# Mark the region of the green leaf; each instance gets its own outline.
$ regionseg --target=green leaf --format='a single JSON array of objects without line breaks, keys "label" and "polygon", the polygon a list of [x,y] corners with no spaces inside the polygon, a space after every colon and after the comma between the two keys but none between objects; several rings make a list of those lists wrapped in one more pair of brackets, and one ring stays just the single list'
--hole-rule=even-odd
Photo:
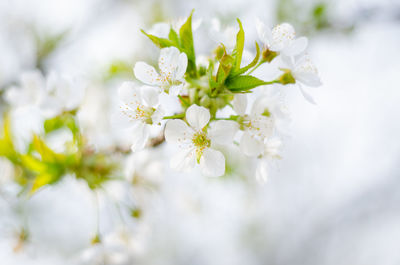
[{"label": "green leaf", "polygon": [[251,68],[255,66],[259,60],[260,56],[260,50],[259,46],[256,41],[256,55],[255,57],[251,63],[235,72],[236,71],[232,71],[229,77],[230,78],[232,78],[246,72],[247,71]]},{"label": "green leaf", "polygon": [[209,81],[209,84],[210,88],[214,88],[217,87],[217,83],[214,77],[213,78],[214,65],[213,61],[210,60],[207,72]]},{"label": "green leaf", "polygon": [[43,141],[44,140],[40,139],[37,135],[34,135],[33,140],[33,144],[34,148],[40,155],[42,159],[42,161],[46,162],[53,163],[57,162],[58,158],[56,153],[51,150]]},{"label": "green leaf", "polygon": [[175,46],[179,48],[180,46],[179,37],[176,31],[171,27],[171,29],[170,29],[168,37],[169,39],[173,44]]},{"label": "green leaf", "polygon": [[192,75],[196,75],[196,62],[194,46],[192,30],[192,17],[194,10],[193,10],[187,20],[181,27],[179,31],[179,32],[181,51],[185,52],[188,58],[188,72],[192,72]]},{"label": "green leaf", "polygon": [[234,58],[228,54],[227,55],[226,50],[220,61],[219,67],[217,71],[217,76],[216,78],[217,86],[223,85],[225,81],[229,75],[233,66],[234,60]]},{"label": "green leaf", "polygon": [[244,46],[245,35],[244,32],[241,21],[238,18],[237,21],[239,25],[239,31],[237,34],[236,40],[235,55],[235,61],[233,69],[233,71],[238,71],[240,68],[242,57]]},{"label": "green leaf", "polygon": [[147,33],[143,30],[140,31],[147,36],[154,44],[160,48],[171,47],[169,46],[174,46],[174,43],[170,40],[165,38],[161,38]]},{"label": "green leaf", "polygon": [[226,80],[225,84],[228,89],[233,92],[241,92],[263,85],[268,84],[268,82],[266,82],[253,76],[249,75],[243,75],[241,76],[237,76],[233,78],[230,78]]},{"label": "green leaf", "polygon": [[4,156],[13,161],[15,161],[16,160],[18,155],[16,151],[15,150],[11,134],[11,124],[9,119],[6,115],[3,121],[3,131],[1,135],[0,136],[0,156]]}]

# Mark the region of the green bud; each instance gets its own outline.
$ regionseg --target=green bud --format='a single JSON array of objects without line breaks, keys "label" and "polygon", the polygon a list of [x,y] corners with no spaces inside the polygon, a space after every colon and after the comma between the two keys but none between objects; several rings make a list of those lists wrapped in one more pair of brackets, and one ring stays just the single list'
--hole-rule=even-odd
[{"label": "green bud", "polygon": [[279,83],[286,85],[284,84],[292,84],[296,83],[296,81],[291,72],[289,69],[280,69],[284,71],[284,73],[278,78]]},{"label": "green bud", "polygon": [[210,97],[209,99],[208,95],[205,95],[201,97],[200,102],[200,106],[202,106],[206,107],[206,108],[210,106],[211,102]]},{"label": "green bud", "polygon": [[216,49],[215,51],[216,59],[219,60],[222,58],[225,53],[225,47],[223,45],[219,45]]},{"label": "green bud", "polygon": [[262,52],[262,60],[267,62],[269,63],[279,54],[276,52],[272,51],[267,48],[265,48]]}]

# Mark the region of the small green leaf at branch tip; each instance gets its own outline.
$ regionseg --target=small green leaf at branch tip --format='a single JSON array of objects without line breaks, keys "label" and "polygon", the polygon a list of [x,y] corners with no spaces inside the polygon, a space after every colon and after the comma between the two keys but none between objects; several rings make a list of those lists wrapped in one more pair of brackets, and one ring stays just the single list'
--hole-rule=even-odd
[{"label": "small green leaf at branch tip", "polygon": [[242,57],[244,46],[245,36],[241,21],[238,18],[237,21],[239,25],[239,31],[237,34],[236,40],[236,44],[235,51],[236,51],[235,56],[235,60],[233,69],[234,71],[238,71],[240,68]]},{"label": "small green leaf at branch tip", "polygon": [[238,92],[247,91],[253,88],[263,85],[269,84],[271,82],[267,82],[250,75],[240,75],[242,76],[237,76],[233,78],[227,79],[227,80],[225,84],[228,89],[233,92]]},{"label": "small green leaf at branch tip", "polygon": [[165,38],[161,38],[147,33],[142,29],[141,28],[141,32],[149,38],[157,47],[162,48],[173,46],[174,46],[171,40]]},{"label": "small green leaf at branch tip", "polygon": [[257,42],[255,42],[256,48],[256,55],[252,62],[246,66],[242,68],[241,68],[237,71],[236,72],[234,71],[231,72],[229,77],[231,78],[237,76],[246,72],[251,68],[254,67],[251,71],[250,73],[252,72],[262,64],[262,62],[261,62],[257,65],[256,65],[259,60],[260,56],[260,50],[259,46]]},{"label": "small green leaf at branch tip", "polygon": [[196,62],[194,46],[192,30],[192,16],[194,11],[193,9],[190,15],[186,21],[181,27],[179,30],[180,46],[181,51],[185,52],[188,58],[188,67],[187,72],[188,72],[193,76],[197,76],[196,67]]}]

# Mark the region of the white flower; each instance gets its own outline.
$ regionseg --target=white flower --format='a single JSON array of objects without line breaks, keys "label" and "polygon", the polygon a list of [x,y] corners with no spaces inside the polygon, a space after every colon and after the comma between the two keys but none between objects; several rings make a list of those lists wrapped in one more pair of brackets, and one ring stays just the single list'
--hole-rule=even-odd
[{"label": "white flower", "polygon": [[260,159],[258,159],[258,162],[256,170],[256,179],[261,182],[266,182],[268,177],[268,165],[271,159],[278,159],[280,158],[279,153],[282,143],[280,139],[276,138],[271,138],[265,142],[263,146],[264,148]]},{"label": "white flower", "polygon": [[313,63],[310,58],[307,54],[303,54],[302,56],[294,58],[290,58],[282,55],[282,60],[287,68],[289,69],[293,77],[298,84],[299,88],[305,99],[314,104],[316,103],[311,96],[304,90],[301,84],[312,87],[317,87],[322,85],[316,66]]},{"label": "white flower", "polygon": [[213,176],[222,176],[225,172],[225,158],[221,152],[210,148],[214,144],[228,144],[232,142],[238,128],[237,122],[229,121],[215,121],[207,132],[206,127],[210,119],[210,113],[208,109],[195,105],[191,105],[186,112],[186,119],[189,125],[181,120],[172,120],[167,123],[165,130],[165,137],[167,142],[177,143],[182,150],[171,159],[171,167],[177,170],[185,171],[194,167],[196,162],[200,164],[201,171],[204,175]]},{"label": "white flower", "polygon": [[39,106],[43,114],[47,117],[52,117],[62,113],[64,111],[70,111],[78,108],[82,101],[84,96],[84,87],[79,83],[66,76],[62,76],[52,71],[47,77],[46,82],[45,92]]},{"label": "white flower", "polygon": [[152,124],[158,124],[161,120],[163,116],[163,110],[155,107],[158,105],[158,92],[154,87],[144,86],[140,88],[136,87],[133,82],[124,82],[119,89],[119,97],[123,103],[120,107],[123,115],[134,127],[132,138],[133,142],[131,148],[135,152],[143,149],[149,136],[149,129]]},{"label": "white flower", "polygon": [[7,102],[14,107],[19,107],[38,106],[40,103],[43,97],[45,85],[45,80],[43,76],[40,71],[29,71],[21,74],[20,79],[20,86],[14,86],[7,89],[5,93],[4,97]]},{"label": "white flower", "polygon": [[276,26],[271,30],[262,22],[258,19],[256,19],[256,26],[258,35],[262,42],[264,43],[265,47],[272,51],[279,52],[287,56],[294,56],[304,51],[308,44],[308,40],[306,37],[302,37],[296,38],[296,34],[293,26],[288,23],[283,23]]},{"label": "white flower", "polygon": [[83,98],[84,92],[83,87],[74,83],[69,79],[58,75],[54,73],[49,74],[46,80],[39,71],[31,71],[22,74],[20,80],[20,87],[11,87],[6,91],[5,98],[8,103],[17,108],[22,108],[31,107],[38,108],[43,116],[48,117],[52,117],[57,115],[64,111],[69,111],[78,107]]},{"label": "white flower", "polygon": [[185,53],[180,53],[178,49],[174,47],[170,47],[161,49],[161,51],[158,63],[159,64],[160,74],[151,66],[144,62],[138,62],[135,64],[134,71],[136,78],[142,82],[148,85],[155,86],[160,88],[164,91],[173,95],[177,95],[181,90],[183,86],[184,79],[184,75],[187,67],[188,61],[187,57]]},{"label": "white flower", "polygon": [[240,117],[239,121],[242,129],[244,132],[240,142],[240,148],[243,153],[248,156],[257,156],[261,154],[264,140],[272,135],[275,129],[276,119],[281,114],[281,110],[267,97],[261,97],[255,101],[249,115],[245,113],[247,105],[247,96],[243,94],[236,94],[233,103],[233,108]]}]

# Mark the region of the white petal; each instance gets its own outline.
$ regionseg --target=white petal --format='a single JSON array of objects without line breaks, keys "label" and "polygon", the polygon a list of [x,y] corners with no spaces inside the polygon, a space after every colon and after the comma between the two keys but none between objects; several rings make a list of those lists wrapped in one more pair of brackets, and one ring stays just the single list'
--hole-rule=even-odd
[{"label": "white petal", "polygon": [[270,44],[271,36],[271,30],[258,18],[256,18],[256,28],[258,35],[260,39],[265,45],[269,45]]},{"label": "white petal", "polygon": [[223,154],[219,151],[210,148],[206,148],[203,152],[203,153],[200,159],[200,165],[202,173],[203,174],[207,176],[213,177],[217,177],[221,176],[225,174],[225,158]]},{"label": "white petal", "polygon": [[293,26],[288,23],[283,23],[276,26],[272,29],[272,39],[273,41],[271,45],[271,50],[276,51],[280,51],[287,47],[294,39],[295,35],[295,31],[293,27]]},{"label": "white petal", "polygon": [[159,74],[156,71],[153,67],[144,62],[137,62],[135,65],[134,69],[134,73],[137,79],[146,84],[151,85],[161,85],[160,78]]},{"label": "white petal", "polygon": [[151,117],[152,119],[153,124],[159,124],[161,121],[165,113],[165,111],[159,106],[154,112]]},{"label": "white petal", "polygon": [[266,182],[268,178],[268,166],[267,161],[263,160],[265,159],[260,159],[257,166],[256,171],[256,179],[261,183],[266,183]]},{"label": "white petal", "polygon": [[136,122],[135,127],[133,130],[132,139],[131,151],[135,152],[139,151],[143,149],[146,143],[149,136],[149,130],[148,125],[141,122]]},{"label": "white petal", "polygon": [[168,94],[172,96],[176,96],[180,94],[182,90],[184,85],[183,86],[183,82],[182,84],[176,85],[171,86],[168,91]]},{"label": "white petal", "polygon": [[212,123],[210,128],[208,132],[208,135],[213,143],[222,144],[229,145],[227,144],[232,144],[234,138],[239,128],[239,126],[237,122],[225,120],[221,120]]},{"label": "white petal", "polygon": [[281,52],[287,56],[294,56],[299,54],[303,52],[306,48],[308,44],[308,39],[305,37],[301,37],[296,39],[292,42],[291,42],[289,46],[285,48],[285,49]]},{"label": "white petal", "polygon": [[176,143],[181,147],[184,148],[191,145],[194,131],[183,121],[182,120],[174,119],[176,120],[171,120],[167,122],[165,129],[165,138],[167,142]]},{"label": "white petal", "polygon": [[180,54],[179,50],[175,47],[167,47],[169,48],[165,48],[161,49],[161,50],[158,62],[160,71],[161,71],[161,75],[167,77],[172,80],[175,80],[175,75],[179,62]]},{"label": "white petal", "polygon": [[248,132],[244,132],[240,142],[240,148],[243,153],[248,156],[257,156],[261,154],[263,150],[263,142],[260,141],[251,136]]},{"label": "white petal", "polygon": [[182,79],[183,78],[187,68],[188,62],[187,55],[184,53],[179,54],[178,63],[175,74],[175,79],[178,80]]},{"label": "white petal", "polygon": [[295,79],[308,86],[313,87],[317,87],[322,85],[322,84],[318,75],[318,74],[313,73],[301,72],[295,72],[294,75]]},{"label": "white petal", "polygon": [[191,127],[192,127],[197,131],[202,129],[206,126],[210,119],[210,114],[209,110],[203,107],[202,107],[195,104],[189,107],[186,112],[186,119]]},{"label": "white petal", "polygon": [[299,84],[298,86],[303,96],[306,100],[312,104],[316,105],[316,103],[310,94],[305,91],[303,87]]},{"label": "white petal", "polygon": [[146,86],[142,86],[141,89],[141,94],[145,104],[150,107],[153,107],[157,105],[159,100],[159,98],[160,90],[154,87]]},{"label": "white petal", "polygon": [[232,102],[234,111],[239,115],[244,115],[246,111],[247,105],[247,95],[243,94],[236,94],[233,101]]},{"label": "white petal", "polygon": [[195,150],[193,149],[185,149],[180,151],[170,159],[170,167],[175,170],[180,171],[188,171],[194,167],[196,159],[195,154]]},{"label": "white petal", "polygon": [[140,89],[136,86],[134,82],[126,81],[128,82],[123,82],[121,86],[119,87],[118,92],[119,99],[123,102],[127,104],[139,104],[141,100],[141,93]]},{"label": "white petal", "polygon": [[150,34],[159,37],[164,38],[168,38],[169,30],[170,32],[170,25],[167,23],[157,23],[152,26],[152,28],[147,32]]}]

